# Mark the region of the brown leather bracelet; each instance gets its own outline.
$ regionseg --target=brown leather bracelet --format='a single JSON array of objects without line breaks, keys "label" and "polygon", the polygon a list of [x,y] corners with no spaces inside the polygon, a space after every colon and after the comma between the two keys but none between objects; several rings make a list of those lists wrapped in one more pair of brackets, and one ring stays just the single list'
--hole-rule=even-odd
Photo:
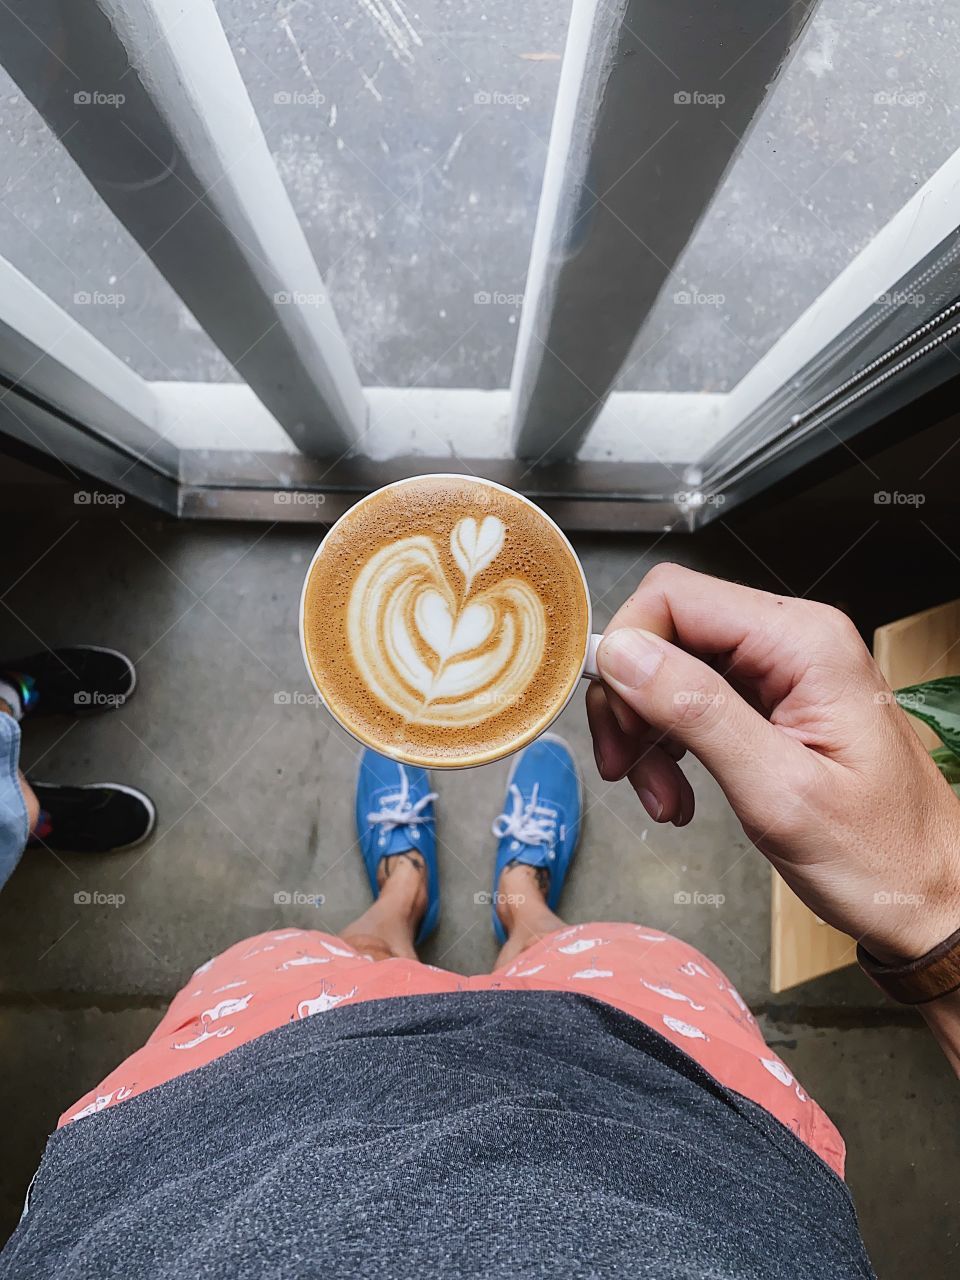
[{"label": "brown leather bracelet", "polygon": [[918,959],[897,965],[884,964],[871,955],[860,943],[857,948],[857,959],[862,969],[881,990],[898,1002],[910,1005],[924,1004],[950,994],[960,989],[960,927],[955,932]]}]

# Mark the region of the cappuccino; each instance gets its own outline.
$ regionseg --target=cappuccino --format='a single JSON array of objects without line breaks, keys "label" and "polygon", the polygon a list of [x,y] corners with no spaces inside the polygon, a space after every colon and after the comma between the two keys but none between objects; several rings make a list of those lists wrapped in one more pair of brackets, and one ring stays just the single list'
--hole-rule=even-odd
[{"label": "cappuccino", "polygon": [[524,745],[544,730],[567,701],[580,676],[589,639],[590,605],[582,570],[572,548],[554,524],[533,503],[500,486],[470,476],[423,476],[385,487],[354,505],[331,530],[313,561],[304,586],[301,623],[304,652],[313,680],[330,711],[358,740],[407,763],[453,767],[487,763]]}]

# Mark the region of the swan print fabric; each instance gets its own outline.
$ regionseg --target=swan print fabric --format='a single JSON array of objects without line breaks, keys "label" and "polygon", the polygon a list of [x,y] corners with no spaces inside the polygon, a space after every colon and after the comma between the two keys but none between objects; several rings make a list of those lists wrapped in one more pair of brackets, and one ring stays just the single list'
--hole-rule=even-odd
[{"label": "swan print fabric", "polygon": [[237,944],[196,971],[146,1044],[63,1114],[59,1124],[78,1121],[196,1068],[289,1021],[329,1014],[339,1006],[371,999],[476,990],[560,990],[588,995],[646,1023],[682,1049],[725,1086],[753,1100],[789,1128],[842,1177],[845,1152],[843,1140],[831,1121],[764,1041],[744,1001],[720,969],[692,947],[668,934],[630,924],[602,923],[568,927],[529,947],[510,968],[490,974],[467,977],[407,959],[372,962],[330,934],[298,929],[266,933]]}]

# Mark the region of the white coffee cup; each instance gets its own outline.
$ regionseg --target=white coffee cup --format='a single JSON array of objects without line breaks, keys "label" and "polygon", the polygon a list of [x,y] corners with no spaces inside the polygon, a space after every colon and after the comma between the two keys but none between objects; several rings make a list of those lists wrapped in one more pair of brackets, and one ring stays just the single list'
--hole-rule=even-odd
[{"label": "white coffee cup", "polygon": [[[355,740],[387,757],[404,763],[421,764],[421,760],[408,757],[393,744],[366,738],[342,720],[325,696],[314,675],[309,658],[305,635],[305,614],[307,590],[315,564],[322,555],[328,539],[360,505],[378,499],[386,490],[427,480],[446,479],[469,481],[472,477],[454,473],[432,473],[428,475],[411,477],[383,487],[362,498],[333,524],[313,555],[305,576],[300,598],[298,625],[302,657],[313,687],[321,703],[333,717]],[[554,530],[568,551],[582,582],[587,618],[586,633],[579,673],[581,678],[598,679],[596,656],[602,636],[592,632],[592,609],[588,584],[582,565],[572,545],[558,524],[537,505],[523,495],[496,482],[477,477],[479,483],[501,491],[535,511],[540,519]],[[504,758],[523,748],[549,729],[568,704],[579,682],[574,680],[567,695],[558,705],[548,721],[535,729],[518,735],[516,740],[505,745],[503,750],[480,761],[463,762],[441,758],[429,760],[429,768],[467,768]]]}]

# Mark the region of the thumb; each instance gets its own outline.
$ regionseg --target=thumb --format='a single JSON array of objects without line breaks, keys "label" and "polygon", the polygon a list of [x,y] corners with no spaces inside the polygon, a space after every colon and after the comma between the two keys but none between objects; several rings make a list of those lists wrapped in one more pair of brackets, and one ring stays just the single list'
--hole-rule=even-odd
[{"label": "thumb", "polygon": [[596,658],[602,680],[647,722],[692,752],[710,770],[743,820],[755,817],[769,805],[770,787],[781,790],[793,755],[806,750],[801,744],[784,735],[759,714],[710,666],[658,636],[637,628],[619,628],[602,639]]}]

